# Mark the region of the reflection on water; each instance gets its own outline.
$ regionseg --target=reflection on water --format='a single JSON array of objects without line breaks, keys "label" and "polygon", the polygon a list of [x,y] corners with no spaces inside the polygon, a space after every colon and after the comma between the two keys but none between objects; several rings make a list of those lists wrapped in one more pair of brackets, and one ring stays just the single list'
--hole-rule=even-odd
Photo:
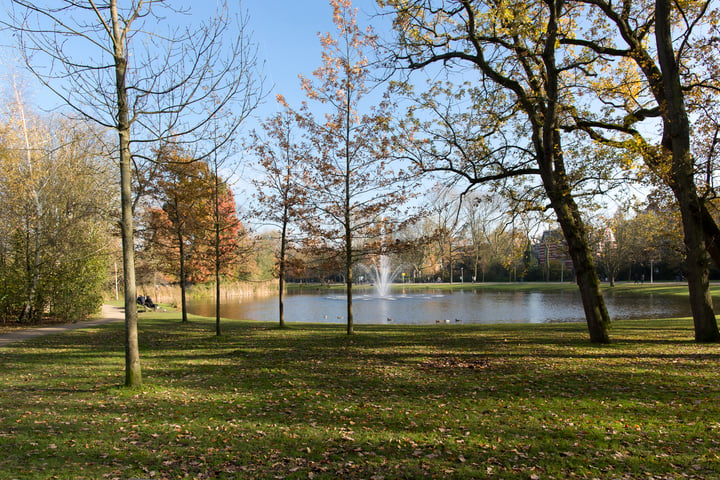
[{"label": "reflection on water", "polygon": [[[411,324],[456,323],[538,323],[584,321],[584,314],[578,292],[488,291],[487,290],[417,293],[394,292],[385,298],[370,294],[354,295],[354,320],[356,324],[379,324],[388,323]],[[605,299],[612,319],[653,318],[691,316],[687,300],[673,297],[641,295],[607,295]],[[344,294],[287,294],[285,304],[286,322],[299,322],[345,323],[346,307]],[[221,317],[268,321],[277,321],[277,297],[253,298],[231,299],[221,305]],[[215,308],[212,300],[188,302],[188,308],[191,313],[206,316],[214,316]]]}]

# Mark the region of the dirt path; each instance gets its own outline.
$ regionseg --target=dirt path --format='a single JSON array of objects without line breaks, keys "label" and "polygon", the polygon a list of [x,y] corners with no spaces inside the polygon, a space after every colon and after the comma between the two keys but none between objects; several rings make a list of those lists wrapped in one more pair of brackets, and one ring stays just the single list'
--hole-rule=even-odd
[{"label": "dirt path", "polygon": [[0,335],[0,348],[16,342],[18,342],[37,337],[65,332],[70,330],[94,327],[100,325],[124,320],[124,308],[107,305],[103,305],[102,310],[102,318],[86,321],[76,323],[29,329],[20,330],[5,334]]}]

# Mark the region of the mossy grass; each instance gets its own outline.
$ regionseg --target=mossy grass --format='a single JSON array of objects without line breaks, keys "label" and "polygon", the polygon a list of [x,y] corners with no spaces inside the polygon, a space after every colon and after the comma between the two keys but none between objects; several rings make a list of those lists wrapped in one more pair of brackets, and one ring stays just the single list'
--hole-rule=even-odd
[{"label": "mossy grass", "polygon": [[123,388],[123,325],[119,323],[40,338],[1,349],[0,438],[0,479],[252,478],[400,478],[619,479],[720,478],[720,352],[718,345],[694,344],[691,319],[619,321],[612,326],[612,345],[599,346],[588,343],[585,324],[511,325],[356,326],[356,335],[346,336],[342,325],[293,324],[282,331],[273,324],[225,320],[221,337],[214,336],[214,321],[193,316],[183,325],[177,313],[142,313],[140,335],[144,385],[133,389]]}]

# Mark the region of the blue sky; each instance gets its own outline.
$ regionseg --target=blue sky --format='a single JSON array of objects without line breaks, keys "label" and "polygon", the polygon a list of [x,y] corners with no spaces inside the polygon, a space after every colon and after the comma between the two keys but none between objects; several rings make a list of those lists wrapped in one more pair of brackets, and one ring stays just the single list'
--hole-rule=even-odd
[{"label": "blue sky", "polygon": [[258,43],[260,60],[265,62],[264,68],[269,86],[273,86],[273,94],[266,102],[273,111],[275,102],[274,94],[283,94],[295,104],[302,99],[298,74],[309,76],[319,66],[321,49],[317,33],[333,31],[332,11],[327,0],[293,1],[289,0],[270,2],[266,0],[246,0],[243,4],[250,16],[250,26],[254,40]]},{"label": "blue sky", "polygon": [[[264,0],[244,0],[241,7],[249,13],[252,34],[260,49],[260,59],[265,62],[265,69],[268,85],[273,87],[272,93],[257,113],[261,118],[275,112],[275,94],[283,94],[293,106],[297,106],[305,98],[300,88],[299,73],[309,77],[321,62],[321,48],[317,33],[335,32],[335,27],[332,21],[332,10],[328,0],[279,0],[271,2]],[[369,18],[378,9],[374,0],[356,0],[352,3],[358,10],[358,22],[363,29],[371,23],[376,24],[379,20]]]},{"label": "blue sky", "polygon": [[[231,10],[235,13],[246,12],[249,17],[248,28],[253,40],[258,46],[258,54],[266,79],[266,90],[272,89],[262,105],[256,110],[243,129],[244,134],[257,127],[259,119],[265,118],[277,111],[275,95],[283,94],[293,106],[298,106],[306,98],[300,87],[299,73],[309,77],[321,62],[321,49],[318,33],[335,32],[335,27],[332,21],[332,9],[328,0],[277,0],[270,2],[266,0],[227,0]],[[29,73],[23,73],[20,62],[16,61],[15,69],[21,82],[25,85],[25,97],[40,110],[49,110],[62,105],[61,101],[51,93],[44,90]],[[190,15],[183,18],[169,18],[168,23],[190,23],[207,19],[215,13],[216,2],[181,1],[175,5],[180,7],[184,3],[189,7]],[[12,67],[12,58],[19,58],[8,46],[14,43],[8,31],[0,31],[0,54],[4,59],[0,64],[0,75],[7,75]],[[355,0],[354,5],[359,9],[358,20],[362,28],[368,25],[369,17],[377,8],[374,0]],[[5,17],[5,8],[9,6],[5,1],[0,0],[0,17]],[[165,25],[159,25],[157,30],[164,30]]]},{"label": "blue sky", "polygon": [[[259,60],[263,62],[268,87],[272,87],[272,93],[267,99],[264,106],[256,112],[259,116],[264,117],[275,111],[275,94],[282,93],[294,104],[299,103],[304,97],[300,89],[299,74],[310,76],[321,62],[318,33],[334,32],[335,28],[332,22],[332,10],[328,0],[277,0],[270,2],[266,0],[229,0],[228,3],[235,12],[244,11],[249,14],[249,27],[253,40],[259,45]],[[27,74],[25,79],[33,86],[28,93],[32,94],[34,102],[41,108],[58,103],[56,99],[42,91]],[[376,11],[375,0],[355,0],[354,5],[360,10],[358,17],[361,26],[368,26],[368,14]],[[0,71],[8,69],[7,60],[16,56],[11,50],[5,47],[13,42],[8,32],[0,32],[0,53],[6,59],[0,66]],[[214,13],[215,3],[190,2],[191,12],[199,18],[205,18]],[[5,2],[0,0],[0,16],[4,17]]]}]

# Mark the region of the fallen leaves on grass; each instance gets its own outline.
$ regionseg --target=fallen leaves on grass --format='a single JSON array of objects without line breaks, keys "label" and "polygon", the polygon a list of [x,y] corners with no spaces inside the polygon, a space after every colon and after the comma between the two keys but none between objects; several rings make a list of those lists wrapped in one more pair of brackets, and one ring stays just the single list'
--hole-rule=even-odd
[{"label": "fallen leaves on grass", "polygon": [[428,369],[447,369],[452,368],[465,369],[486,369],[489,365],[489,361],[485,358],[469,359],[469,360],[456,357],[444,357],[426,361],[420,364],[420,367]]}]

